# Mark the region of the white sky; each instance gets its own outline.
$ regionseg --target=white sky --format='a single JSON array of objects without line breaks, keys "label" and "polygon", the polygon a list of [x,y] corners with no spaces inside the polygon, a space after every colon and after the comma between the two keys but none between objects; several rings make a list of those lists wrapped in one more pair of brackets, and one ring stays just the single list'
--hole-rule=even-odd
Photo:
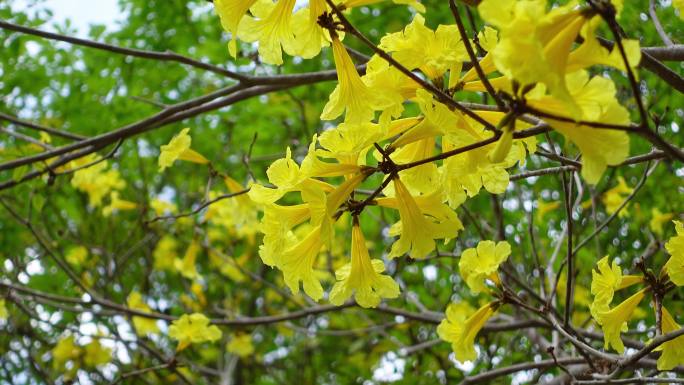
[{"label": "white sky", "polygon": [[[54,15],[54,20],[61,25],[65,19],[70,19],[73,25],[78,31],[78,35],[82,37],[87,35],[90,24],[105,24],[108,30],[114,29],[117,20],[121,19],[122,15],[119,9],[117,0],[46,0],[39,6],[42,8],[48,8],[52,10]],[[31,11],[30,2],[26,0],[15,0],[16,9],[27,10]],[[50,23],[42,28],[46,29],[50,29]]]}]

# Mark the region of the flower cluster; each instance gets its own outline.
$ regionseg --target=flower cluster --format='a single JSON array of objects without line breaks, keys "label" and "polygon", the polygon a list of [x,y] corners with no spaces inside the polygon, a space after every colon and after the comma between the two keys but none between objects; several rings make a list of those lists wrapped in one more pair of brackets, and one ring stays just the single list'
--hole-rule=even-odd
[{"label": "flower cluster", "polygon": [[[661,317],[660,333],[672,332],[681,329],[673,317],[661,301],[667,292],[675,286],[684,286],[684,225],[680,222],[674,221],[677,234],[668,241],[665,246],[670,255],[669,259],[663,267],[661,272],[657,277],[647,270],[643,276],[631,275],[623,275],[620,266],[614,261],[610,265],[607,257],[600,260],[597,265],[597,270],[592,272],[593,277],[591,287],[591,291],[594,296],[594,300],[590,308],[593,318],[602,327],[604,334],[604,344],[606,349],[611,347],[622,354],[625,348],[621,338],[621,332],[628,331],[628,322],[634,317],[635,311],[644,298],[650,293],[654,297],[655,311],[661,313],[657,316]],[[678,365],[684,364],[684,337],[678,337],[660,345],[658,349],[662,353],[657,362],[657,369],[662,370],[670,370]],[[610,307],[615,292],[639,283],[648,285],[635,293],[613,308]]]}]

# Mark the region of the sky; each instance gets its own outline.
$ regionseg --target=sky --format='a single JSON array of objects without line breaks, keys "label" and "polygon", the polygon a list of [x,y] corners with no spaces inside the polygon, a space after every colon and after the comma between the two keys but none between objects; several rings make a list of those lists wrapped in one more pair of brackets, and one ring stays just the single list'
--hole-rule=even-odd
[{"label": "sky", "polygon": [[[38,7],[51,9],[54,14],[54,20],[61,24],[67,19],[71,20],[72,24],[78,31],[79,37],[86,37],[90,24],[102,24],[106,25],[108,30],[116,28],[116,21],[122,19],[122,14],[119,9],[117,0],[46,0]],[[15,0],[16,9],[21,10],[31,10],[33,1],[25,0]],[[51,29],[50,24],[42,27],[44,29]]]}]

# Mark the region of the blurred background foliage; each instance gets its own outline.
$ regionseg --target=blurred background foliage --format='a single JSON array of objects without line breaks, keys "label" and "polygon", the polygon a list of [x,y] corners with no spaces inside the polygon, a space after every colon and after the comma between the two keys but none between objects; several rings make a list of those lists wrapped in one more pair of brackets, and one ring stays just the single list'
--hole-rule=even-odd
[{"label": "blurred background foliage", "polygon": [[[327,127],[317,119],[335,82],[323,82],[251,99],[125,140],[110,163],[127,183],[120,196],[139,205],[139,210],[125,211],[106,217],[70,184],[71,176],[33,180],[0,193],[19,215],[30,215],[37,229],[50,240],[48,247],[64,257],[78,244],[88,248],[87,259],[71,264],[76,272],[98,292],[117,303],[124,303],[133,289],[143,294],[155,311],[175,315],[198,311],[215,318],[280,314],[312,305],[302,295],[290,296],[278,271],[263,265],[257,254],[259,235],[243,236],[205,219],[205,212],[175,221],[147,222],[155,216],[149,204],[156,198],[175,204],[180,212],[188,212],[204,201],[211,173],[206,167],[182,162],[160,174],[157,168],[158,148],[184,127],[190,127],[194,149],[208,157],[217,169],[246,185],[251,175],[264,182],[266,167],[289,147],[300,161],[313,134]],[[435,325],[353,307],[339,311],[271,325],[225,328],[222,342],[192,347],[182,352],[183,372],[194,384],[219,383],[220,374],[231,367],[234,384],[339,384],[366,383],[428,384],[461,380],[464,375],[527,360],[535,349],[528,336],[516,331],[480,336],[480,360],[464,365],[455,363],[448,342],[435,343]],[[37,123],[86,136],[100,134],[157,113],[161,106],[185,101],[231,84],[226,77],[178,64],[130,57],[0,30],[0,111]],[[402,286],[402,298],[387,301],[387,305],[423,314],[441,313],[452,300],[463,299],[479,305],[462,287],[455,257],[484,238],[492,239],[497,227],[494,205],[502,205],[506,237],[514,247],[508,268],[532,287],[538,288],[541,282],[532,257],[531,225],[540,257],[546,260],[553,252],[565,221],[560,175],[550,175],[513,182],[505,194],[495,197],[483,191],[458,210],[466,228],[459,238],[439,247],[441,254],[423,261],[397,259],[388,268]],[[161,335],[136,337],[124,316],[73,312],[59,306],[25,300],[25,308],[8,301],[9,319],[0,322],[0,382],[18,384],[67,383],[70,377],[53,365],[55,344],[66,334],[74,334],[81,345],[98,338],[111,350],[111,362],[92,368],[83,367],[73,376],[83,384],[112,382],[120,373],[161,364],[146,346],[171,357],[176,345],[165,336],[166,325],[160,321]],[[246,74],[302,73],[334,68],[329,50],[314,60],[287,57],[280,68],[259,64],[255,48],[243,43],[237,61],[227,55],[227,39],[209,2],[202,0],[118,0],[122,16],[114,28],[91,24],[87,38],[119,46],[178,53]],[[658,234],[649,225],[655,209],[680,216],[684,209],[684,167],[663,160],[623,213],[578,254],[578,282],[588,295],[592,266],[605,254],[620,260],[624,269],[634,273],[633,263],[652,241],[662,241],[674,233],[669,221]],[[81,299],[83,294],[45,254],[30,231],[5,210],[0,210],[0,278],[44,292]],[[660,117],[659,132],[672,143],[683,148],[684,97],[651,73],[639,71],[650,114]],[[583,185],[582,208],[573,214],[577,241],[584,238],[609,215],[601,198],[623,178],[634,188],[645,168],[644,164],[610,169],[595,188]],[[0,1],[0,20],[76,36],[77,32],[69,21],[54,21],[50,1]],[[353,10],[349,18],[376,43],[384,33],[398,31],[412,19],[412,9],[387,3]],[[202,278],[198,286],[174,269],[155,269],[155,249],[166,234],[176,240],[175,256],[180,259],[193,239],[203,240],[196,266]],[[639,38],[643,47],[663,45],[648,17],[648,0],[630,1],[620,21],[629,37]],[[389,249],[387,226],[395,220],[373,207],[362,224],[373,256],[379,257]],[[338,247],[327,251],[319,266],[332,286],[331,268],[348,258],[349,231],[338,231]],[[4,161],[43,150],[0,133],[0,160]],[[684,37],[684,25],[666,1],[659,1],[658,16],[673,39]],[[225,349],[230,338],[238,332],[251,333],[254,353],[237,359]],[[452,22],[446,1],[426,0],[428,26]],[[150,371],[126,383],[175,383],[181,380],[170,370]],[[637,115],[625,76],[605,70],[619,84],[619,98]],[[510,174],[557,165],[543,158],[532,156],[525,165],[513,168]],[[592,326],[578,291],[576,324]],[[533,383],[542,373],[532,371],[500,382]],[[651,145],[633,136],[631,155],[648,153]],[[0,183],[29,171],[24,167],[12,173],[0,172]],[[652,312],[644,311],[638,329],[654,324]],[[665,262],[666,254],[657,253],[651,261],[654,271]],[[368,48],[349,38],[345,44],[368,55]],[[684,310],[681,300],[666,304],[674,315]],[[374,188],[380,179],[370,177],[363,188]],[[52,136],[52,146],[67,144],[68,140]],[[682,63],[667,64],[682,76]],[[350,219],[344,216],[338,227],[349,228]],[[562,145],[562,137],[551,134],[552,140]],[[226,191],[214,178],[215,191]],[[474,15],[473,21],[479,30],[483,23]],[[96,2],[83,2],[84,6],[97,8]],[[412,351],[411,347],[425,343],[426,347]],[[539,208],[554,205],[547,213]],[[36,132],[21,131],[37,138]]]}]

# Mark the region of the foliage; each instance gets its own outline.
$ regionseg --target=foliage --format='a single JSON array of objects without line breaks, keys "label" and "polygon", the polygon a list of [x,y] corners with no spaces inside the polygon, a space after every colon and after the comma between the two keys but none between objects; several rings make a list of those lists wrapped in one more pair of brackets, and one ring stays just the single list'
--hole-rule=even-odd
[{"label": "foliage", "polygon": [[451,383],[607,383],[641,377],[660,382],[684,373],[681,286],[684,282],[684,140],[679,132],[684,114],[683,46],[676,43],[684,33],[682,1],[572,1],[518,0],[449,1],[311,0],[118,1],[125,18],[114,29],[92,24],[83,39],[69,22],[55,23],[47,1],[9,1],[0,4],[0,241],[0,382],[13,384],[120,383]]}]

